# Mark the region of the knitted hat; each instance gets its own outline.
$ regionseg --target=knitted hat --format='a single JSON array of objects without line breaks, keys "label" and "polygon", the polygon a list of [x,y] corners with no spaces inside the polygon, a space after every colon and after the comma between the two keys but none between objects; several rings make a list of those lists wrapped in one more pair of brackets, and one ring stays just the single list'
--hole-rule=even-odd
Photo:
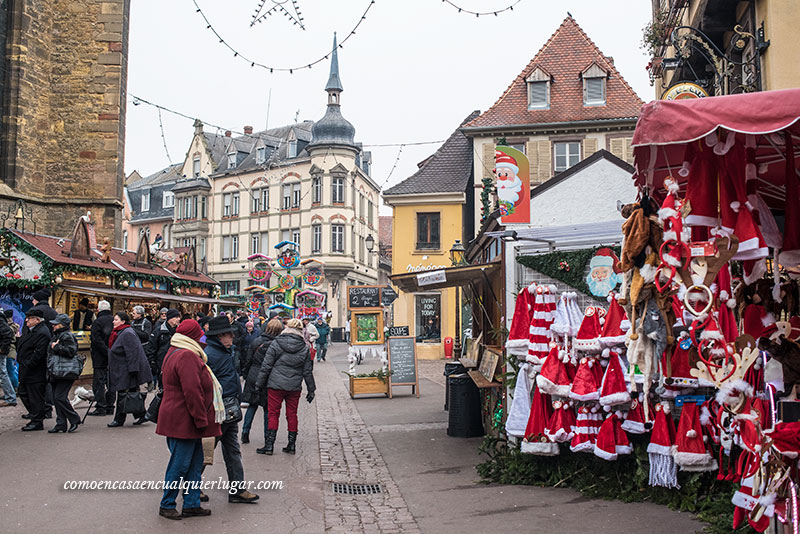
[{"label": "knitted hat", "polygon": [[695,471],[709,471],[716,470],[718,466],[716,461],[709,453],[704,442],[697,403],[691,402],[685,402],[683,407],[676,435],[676,448],[673,456],[677,465],[686,470]]},{"label": "knitted hat", "polygon": [[575,339],[574,344],[575,349],[586,352],[600,352],[602,348],[599,342],[602,330],[602,326],[604,322],[605,310],[599,307],[591,306],[585,310],[584,318]]},{"label": "knitted hat", "polygon": [[33,292],[32,297],[33,299],[40,302],[42,301],[46,301],[50,298],[51,294],[50,289],[44,288]]},{"label": "knitted hat", "polygon": [[196,321],[192,319],[188,319],[180,323],[176,330],[176,332],[191,338],[195,341],[199,341],[204,334],[203,330],[200,326]]},{"label": "knitted hat", "polygon": [[585,405],[578,408],[578,413],[575,425],[575,432],[570,445],[571,452],[593,452],[597,434],[601,425],[602,417],[597,407],[592,408]]},{"label": "knitted hat", "polygon": [[180,318],[181,316],[180,312],[176,309],[172,308],[166,312],[166,319],[169,320],[173,318]]},{"label": "knitted hat", "polygon": [[616,353],[611,352],[609,358],[609,362],[602,380],[599,398],[600,404],[606,406],[612,406],[629,402],[631,398],[630,396],[629,385],[625,378],[622,364],[619,357]]},{"label": "knitted hat", "polygon": [[550,440],[556,443],[560,443],[569,442],[574,436],[576,421],[575,414],[570,402],[557,401],[552,402],[553,413],[545,429],[545,433]]},{"label": "knitted hat", "polygon": [[556,289],[546,286],[537,286],[535,292],[535,299],[532,312],[532,319],[530,325],[529,336],[528,353],[527,360],[537,365],[541,365],[549,354],[551,337],[550,326],[553,321],[555,309],[555,304],[556,296],[552,292]]},{"label": "knitted hat", "polygon": [[624,310],[612,293],[609,297],[610,304],[599,340],[601,346],[608,347],[623,344],[626,338],[626,333],[630,328],[631,325]]},{"label": "knitted hat", "polygon": [[651,486],[678,488],[676,463],[673,457],[676,432],[668,403],[660,403],[655,406],[655,418],[649,444],[647,448],[650,462],[649,482]]},{"label": "knitted hat", "polygon": [[638,397],[631,400],[630,408],[625,417],[625,419],[622,423],[622,429],[632,434],[643,434],[648,431],[652,425],[652,422],[646,421],[642,402],[644,395],[640,393]]},{"label": "knitted hat", "polygon": [[602,367],[595,357],[583,357],[581,359],[569,393],[569,397],[575,400],[582,401],[598,400],[600,386],[602,379]]},{"label": "knitted hat", "polygon": [[566,363],[569,358],[565,351],[561,350],[558,346],[554,346],[550,351],[543,365],[539,375],[536,378],[536,382],[541,392],[551,395],[555,395],[565,397],[569,396],[572,380],[574,376],[574,368],[571,376]]},{"label": "knitted hat", "polygon": [[531,291],[535,291],[535,285],[521,289],[517,297],[515,309],[506,344],[507,353],[523,357],[527,355],[528,351],[528,344],[530,328],[532,318],[534,299],[535,295]]},{"label": "knitted hat", "polygon": [[551,408],[549,395],[542,394],[537,387],[534,391],[531,410],[527,427],[525,433],[525,437],[521,445],[521,452],[539,455],[552,456],[559,454],[558,445],[550,441],[545,432],[546,426],[551,416]]}]

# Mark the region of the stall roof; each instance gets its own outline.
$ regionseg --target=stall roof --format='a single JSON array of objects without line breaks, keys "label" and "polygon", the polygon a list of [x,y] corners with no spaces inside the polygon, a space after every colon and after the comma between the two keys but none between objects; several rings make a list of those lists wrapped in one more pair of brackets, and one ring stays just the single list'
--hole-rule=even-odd
[{"label": "stall roof", "polygon": [[[592,246],[609,245],[620,243],[622,239],[622,233],[621,228],[624,221],[621,217],[619,221],[607,221],[603,222],[538,228],[531,228],[515,229],[518,241],[523,242],[519,249],[523,253],[548,252],[584,248]],[[486,233],[491,237],[503,237],[505,230]]]},{"label": "stall roof", "polygon": [[239,302],[220,299],[216,299],[208,297],[204,297],[193,295],[167,295],[165,294],[162,300],[174,302],[186,302],[206,304],[212,304],[228,306],[242,307],[244,305]]},{"label": "stall roof", "polygon": [[[428,271],[396,274],[389,277],[392,282],[401,290],[407,292],[425,291],[466,285],[473,281],[483,273],[488,276],[501,268],[501,262],[490,263],[447,268],[434,271]],[[429,275],[438,272],[443,273],[443,281],[427,284],[419,284],[421,278],[424,282],[424,275]]]},{"label": "stall roof", "polygon": [[58,286],[66,290],[80,293],[100,295],[135,300],[164,300],[164,297],[169,297],[170,295],[163,293],[138,289],[124,290],[107,287],[74,283],[63,283]]}]

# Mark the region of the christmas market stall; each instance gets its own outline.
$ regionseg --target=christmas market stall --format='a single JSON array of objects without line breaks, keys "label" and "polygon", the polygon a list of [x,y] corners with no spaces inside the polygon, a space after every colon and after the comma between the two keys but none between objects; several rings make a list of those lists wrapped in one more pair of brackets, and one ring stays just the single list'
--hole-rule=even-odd
[{"label": "christmas market stall", "polygon": [[[633,141],[637,200],[620,206],[622,242],[584,258],[564,259],[563,270],[581,267],[574,285],[599,298],[593,286],[609,286],[608,297],[581,307],[569,293],[556,294],[541,285],[523,287],[516,296],[505,350],[520,360],[505,428],[510,447],[487,447],[491,459],[478,468],[485,477],[495,480],[572,486],[590,495],[667,503],[696,513],[722,530],[745,528],[764,533],[773,523],[782,532],[798,532],[797,458],[800,453],[800,413],[796,390],[800,380],[800,172],[800,89],[676,101],[657,101],[643,106]],[[516,239],[522,236],[548,245],[553,230],[533,229],[504,235]],[[542,271],[549,268],[543,260],[527,264]]]}]

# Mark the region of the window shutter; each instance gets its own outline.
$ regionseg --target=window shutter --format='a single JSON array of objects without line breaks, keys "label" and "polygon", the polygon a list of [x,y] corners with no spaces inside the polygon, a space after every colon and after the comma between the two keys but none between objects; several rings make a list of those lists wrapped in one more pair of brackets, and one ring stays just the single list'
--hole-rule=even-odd
[{"label": "window shutter", "polygon": [[634,158],[632,146],[632,137],[624,138],[625,156],[624,161],[632,165],[634,164]]},{"label": "window shutter", "polygon": [[547,82],[544,81],[529,82],[529,106],[533,108],[544,108],[548,106],[547,97]]},{"label": "window shutter", "polygon": [[611,138],[610,141],[610,152],[615,156],[625,161],[625,138]]},{"label": "window shutter", "polygon": [[596,138],[585,138],[582,142],[582,155],[584,159],[589,157],[594,154],[597,150],[598,142]]},{"label": "window shutter", "polygon": [[483,143],[483,149],[482,160],[483,172],[482,174],[483,178],[494,178],[493,170],[495,166],[495,147],[494,143]]},{"label": "window shutter", "polygon": [[539,177],[538,181],[541,183],[549,179],[552,175],[552,166],[551,162],[552,158],[551,149],[551,144],[549,140],[542,140],[537,142],[536,140],[538,157],[538,171]]},{"label": "window shutter", "polygon": [[538,161],[539,161],[538,150],[536,142],[526,142],[526,151],[525,151],[529,161],[530,175],[530,182],[532,186],[537,184],[542,181],[539,176]]},{"label": "window shutter", "polygon": [[585,81],[585,102],[588,104],[592,104],[605,103],[604,84],[605,80],[602,78],[587,78]]}]

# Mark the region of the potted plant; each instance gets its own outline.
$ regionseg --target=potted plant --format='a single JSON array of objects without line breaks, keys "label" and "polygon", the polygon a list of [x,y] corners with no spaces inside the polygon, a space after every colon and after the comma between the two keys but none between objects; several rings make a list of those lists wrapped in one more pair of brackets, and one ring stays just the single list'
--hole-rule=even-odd
[{"label": "potted plant", "polygon": [[354,374],[345,372],[349,377],[349,392],[352,399],[355,395],[368,394],[384,394],[389,397],[390,380],[388,379],[393,372],[389,370],[380,369],[367,373]]}]

